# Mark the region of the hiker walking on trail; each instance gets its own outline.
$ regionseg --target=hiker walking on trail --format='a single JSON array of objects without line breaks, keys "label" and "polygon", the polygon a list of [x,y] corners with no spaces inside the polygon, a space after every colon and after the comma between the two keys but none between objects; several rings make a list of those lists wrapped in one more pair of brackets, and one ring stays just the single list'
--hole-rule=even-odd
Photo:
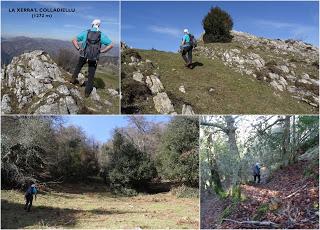
[{"label": "hiker walking on trail", "polygon": [[257,183],[260,183],[260,167],[259,163],[256,163],[253,168],[254,183],[255,181],[256,183],[256,179],[258,180]]},{"label": "hiker walking on trail", "polygon": [[189,31],[188,29],[184,29],[184,36],[183,36],[180,48],[181,54],[185,62],[185,66],[189,68],[192,68],[192,51],[196,46],[196,41],[193,35],[189,33]]},{"label": "hiker walking on trail", "polygon": [[32,205],[33,199],[33,195],[35,196],[35,200],[36,200],[37,192],[36,185],[34,184],[32,184],[27,190],[25,194],[25,198],[26,202],[24,209],[25,211],[26,209],[29,213]]},{"label": "hiker walking on trail", "polygon": [[[100,53],[105,53],[112,49],[113,47],[112,41],[103,33],[100,30],[100,26],[101,22],[99,19],[95,19],[92,23],[92,28],[82,32],[76,37],[72,40],[73,46],[80,52],[80,57],[77,65],[72,77],[71,83],[74,84],[78,83],[77,78],[83,66],[88,62],[88,80],[85,86],[85,96],[88,97],[93,89],[93,81],[99,58]],[[106,47],[101,48],[102,44]],[[79,43],[82,43],[80,47]]]}]

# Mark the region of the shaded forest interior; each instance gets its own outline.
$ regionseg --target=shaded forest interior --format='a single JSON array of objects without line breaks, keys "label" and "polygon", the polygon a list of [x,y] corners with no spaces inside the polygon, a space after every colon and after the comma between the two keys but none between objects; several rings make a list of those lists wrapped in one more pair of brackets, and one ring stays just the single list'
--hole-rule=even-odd
[{"label": "shaded forest interior", "polygon": [[[207,116],[201,118],[200,127],[200,154],[201,176],[201,228],[319,228],[319,116]],[[254,181],[254,168],[257,162],[259,166],[261,181]]]}]

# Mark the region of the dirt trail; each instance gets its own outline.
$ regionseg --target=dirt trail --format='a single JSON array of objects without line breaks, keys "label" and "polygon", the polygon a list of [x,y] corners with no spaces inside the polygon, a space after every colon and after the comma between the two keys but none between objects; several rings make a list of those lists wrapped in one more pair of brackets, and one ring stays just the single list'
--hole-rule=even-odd
[{"label": "dirt trail", "polygon": [[220,214],[222,213],[226,206],[227,202],[220,199],[217,195],[213,194],[204,193],[202,194],[201,195],[201,209],[200,213],[201,223],[201,229],[214,229],[219,228]]},{"label": "dirt trail", "polygon": [[[227,218],[238,221],[246,221],[250,220],[263,221],[270,221],[279,224],[279,228],[319,228],[318,216],[319,202],[319,190],[317,177],[319,176],[317,164],[312,170],[314,176],[306,179],[304,175],[304,170],[308,167],[308,163],[301,163],[292,165],[278,171],[273,174],[270,182],[266,184],[256,185],[242,185],[241,188],[242,193],[246,198],[246,200],[240,203]],[[256,226],[236,223],[228,221],[224,221],[221,226],[221,228],[241,228],[258,227]]]}]

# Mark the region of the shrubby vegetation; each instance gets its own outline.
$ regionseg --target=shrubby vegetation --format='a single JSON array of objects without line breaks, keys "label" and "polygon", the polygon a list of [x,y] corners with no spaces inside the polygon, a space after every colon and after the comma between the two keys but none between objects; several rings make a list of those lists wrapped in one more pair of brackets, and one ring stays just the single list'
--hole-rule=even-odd
[{"label": "shrubby vegetation", "polygon": [[232,29],[233,25],[233,21],[230,15],[225,11],[218,7],[215,7],[210,9],[209,13],[205,16],[202,22],[203,26],[205,32],[203,36],[203,40],[205,43],[222,42],[229,42],[232,40],[232,36],[230,33]]},{"label": "shrubby vegetation", "polygon": [[184,182],[189,185],[197,186],[198,182],[199,172],[198,168],[199,162],[198,152],[199,134],[199,120],[195,117],[176,117],[168,126],[166,131],[162,138],[162,144],[160,147],[158,157],[158,163],[159,173],[166,179],[176,180]]}]

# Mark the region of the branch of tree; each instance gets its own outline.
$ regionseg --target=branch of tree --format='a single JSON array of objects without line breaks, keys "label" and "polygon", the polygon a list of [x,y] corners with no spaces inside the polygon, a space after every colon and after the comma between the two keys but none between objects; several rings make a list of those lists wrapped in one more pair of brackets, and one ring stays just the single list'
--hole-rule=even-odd
[{"label": "branch of tree", "polygon": [[274,121],[274,122],[262,129],[259,129],[260,132],[264,132],[268,129],[275,125],[279,122],[281,122],[285,120],[285,118],[280,118]]},{"label": "branch of tree", "polygon": [[285,199],[287,199],[293,196],[303,189],[308,185],[306,184],[294,192],[284,198]]},{"label": "branch of tree", "polygon": [[230,219],[224,219],[221,221],[228,221],[240,224],[242,225],[243,224],[253,225],[260,226],[270,227],[274,228],[278,228],[279,226],[279,225],[273,222],[269,221],[261,221],[263,222],[257,221],[238,221]]},{"label": "branch of tree", "polygon": [[215,123],[205,122],[207,121],[201,121],[200,125],[214,127],[218,128],[224,132],[227,132],[227,129],[223,126],[219,124]]}]

